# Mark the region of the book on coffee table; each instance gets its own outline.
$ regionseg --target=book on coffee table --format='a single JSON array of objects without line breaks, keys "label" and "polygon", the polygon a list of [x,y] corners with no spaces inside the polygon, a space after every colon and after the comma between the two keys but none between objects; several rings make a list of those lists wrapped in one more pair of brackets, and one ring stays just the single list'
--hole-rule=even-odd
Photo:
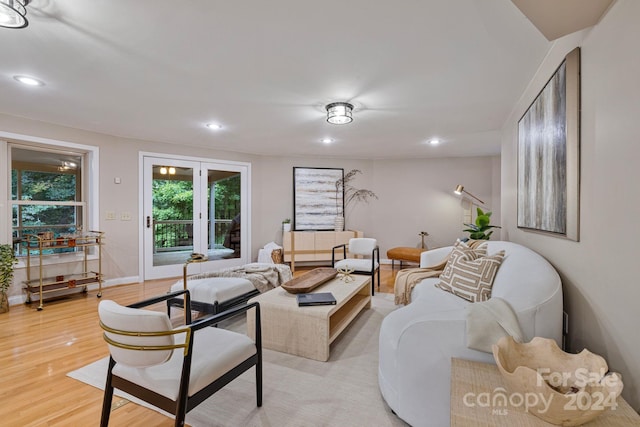
[{"label": "book on coffee table", "polygon": [[305,293],[297,294],[296,297],[299,306],[329,305],[336,305],[336,300],[332,293],[328,292],[324,293]]}]

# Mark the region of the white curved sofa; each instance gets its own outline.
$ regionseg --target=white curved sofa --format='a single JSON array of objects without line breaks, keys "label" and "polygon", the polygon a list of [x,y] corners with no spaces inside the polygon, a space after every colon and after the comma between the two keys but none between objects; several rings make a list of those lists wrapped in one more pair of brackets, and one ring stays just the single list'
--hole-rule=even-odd
[{"label": "white curved sofa", "polygon": [[[450,358],[454,357],[493,363],[492,354],[466,348],[466,308],[470,303],[452,294],[435,287],[440,279],[428,277],[413,289],[411,303],[390,313],[382,322],[379,340],[379,387],[384,398],[392,410],[402,419],[414,427],[422,426],[449,427],[450,402]],[[492,297],[499,297],[507,301],[516,314],[526,342],[537,336],[555,339],[561,346],[563,301],[560,277],[550,263],[528,248],[511,242],[489,241],[488,255],[501,250],[506,252],[504,260],[497,273],[492,289]],[[421,267],[436,265],[448,255],[452,246],[423,252],[421,256]]]}]

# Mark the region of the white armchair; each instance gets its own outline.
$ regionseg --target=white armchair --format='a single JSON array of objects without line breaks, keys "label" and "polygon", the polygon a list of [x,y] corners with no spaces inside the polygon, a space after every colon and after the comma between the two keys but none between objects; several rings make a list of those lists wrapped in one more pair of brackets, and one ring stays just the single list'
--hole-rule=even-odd
[{"label": "white armchair", "polygon": [[[378,289],[380,285],[380,271],[379,248],[377,244],[377,240],[372,238],[350,238],[348,246],[348,250],[346,244],[334,246],[332,250],[332,267],[338,269],[346,268],[353,269],[353,274],[365,274],[371,276],[372,296],[375,292],[375,275],[377,272],[378,278]],[[336,260],[336,249],[342,248],[342,260]],[[371,258],[347,258],[347,251],[351,256],[356,255],[367,256]]]},{"label": "white armchair", "polygon": [[[262,406],[262,360],[259,303],[254,303],[236,308],[190,323],[190,315],[186,314],[187,325],[174,329],[167,313],[139,309],[152,304],[156,304],[185,294],[185,306],[190,309],[189,292],[183,290],[147,300],[125,307],[109,300],[101,301],[98,308],[101,326],[110,351],[110,356],[102,410],[101,427],[108,425],[114,388],[127,392],[163,410],[175,415],[175,426],[182,426],[188,412],[251,367],[256,366],[256,398],[258,407]],[[242,334],[211,326],[236,315],[243,315],[250,309],[256,310],[256,322],[255,341]]]},{"label": "white armchair", "polygon": [[[435,287],[439,278],[429,278],[424,280],[412,290],[412,303],[389,314],[382,322],[379,340],[379,387],[386,402],[399,417],[414,427],[423,426],[449,426],[450,396],[450,366],[452,357],[494,363],[492,354],[470,349],[466,342],[466,309],[470,303],[452,294]],[[500,297],[508,303],[515,312],[526,342],[537,336],[554,339],[561,345],[563,300],[560,277],[553,267],[544,258],[527,248],[511,242],[488,241],[489,255],[504,249],[506,254],[503,262],[497,273],[492,289],[492,297]],[[421,268],[441,263],[453,248],[448,247],[423,252],[421,256]]]}]

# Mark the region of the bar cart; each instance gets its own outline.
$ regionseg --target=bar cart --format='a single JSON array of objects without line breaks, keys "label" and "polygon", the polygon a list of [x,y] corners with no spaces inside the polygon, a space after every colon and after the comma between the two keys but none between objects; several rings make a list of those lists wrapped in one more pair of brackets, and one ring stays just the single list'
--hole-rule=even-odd
[{"label": "bar cart", "polygon": [[[54,238],[53,233],[42,233],[24,236],[23,241],[26,248],[26,279],[24,288],[27,294],[26,304],[31,304],[33,295],[38,293],[39,301],[38,311],[43,310],[43,300],[48,297],[55,297],[62,296],[68,293],[87,292],[87,285],[98,283],[98,298],[102,297],[102,284],[103,280],[102,267],[102,246],[104,242],[104,232],[98,231],[80,231],[72,234],[63,234]],[[83,263],[81,271],[68,274],[47,275],[44,271],[51,266],[44,265],[43,260],[47,253],[57,249],[68,249],[72,252],[82,252],[82,256],[71,264]],[[93,247],[97,250],[97,259],[90,260],[89,255]],[[97,271],[89,269],[89,261],[97,261]],[[38,265],[34,267],[32,258],[38,257]]]}]

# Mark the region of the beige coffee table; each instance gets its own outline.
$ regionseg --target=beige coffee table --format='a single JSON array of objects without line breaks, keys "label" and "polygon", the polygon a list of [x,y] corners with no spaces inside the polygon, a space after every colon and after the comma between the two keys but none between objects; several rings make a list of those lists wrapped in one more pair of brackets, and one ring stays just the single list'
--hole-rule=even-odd
[{"label": "beige coffee table", "polygon": [[[249,302],[260,302],[263,347],[320,361],[328,361],[330,353],[330,345],[338,336],[355,318],[362,310],[371,306],[371,284],[369,276],[353,275],[354,281],[346,283],[338,279],[334,279],[316,288],[311,292],[331,292],[337,300],[337,305],[330,305],[298,307],[295,294],[291,294],[279,287],[250,299]],[[247,313],[248,335],[253,338],[255,315],[252,310]]]}]

